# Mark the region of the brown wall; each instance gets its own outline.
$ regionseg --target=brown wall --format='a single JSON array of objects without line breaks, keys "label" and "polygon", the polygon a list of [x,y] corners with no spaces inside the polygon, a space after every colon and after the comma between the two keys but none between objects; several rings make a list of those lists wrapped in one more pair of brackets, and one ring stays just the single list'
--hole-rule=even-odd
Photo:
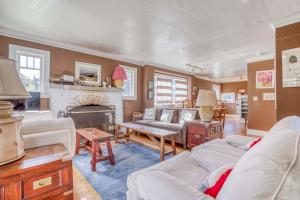
[{"label": "brown wall", "polygon": [[300,108],[299,104],[300,100],[300,87],[290,88],[282,88],[282,64],[281,51],[284,50],[300,47],[300,22],[282,27],[276,29],[276,90],[277,94],[276,98],[277,112],[276,116],[278,121],[279,120],[286,116],[292,115],[296,115],[300,116]]},{"label": "brown wall", "polygon": [[[240,89],[245,89],[247,93],[247,81],[242,81],[240,82],[222,83],[221,86],[221,93],[235,93],[235,97],[237,101],[239,90]],[[228,103],[227,106],[227,114],[237,114],[236,109],[236,103]]]},{"label": "brown wall", "polygon": [[[68,50],[46,45],[31,42],[12,38],[0,36],[0,56],[8,57],[9,44],[14,44],[19,45],[50,51],[51,56],[50,65],[50,77],[59,77],[63,74],[70,75],[74,76],[75,72],[75,61],[79,61],[97,64],[100,64],[102,67],[102,80],[106,80],[106,77],[112,75],[114,67],[120,64],[132,67],[136,67],[138,70],[138,81],[137,96],[140,97],[142,94],[142,67],[132,64],[115,60],[110,59],[86,54]],[[142,111],[142,98],[139,98],[135,101],[129,100],[124,100],[123,103],[124,120],[130,120],[133,111]],[[43,103],[44,106],[44,100]]]},{"label": "brown wall", "polygon": [[[142,67],[142,66],[111,59],[77,52],[55,47],[51,46],[18,39],[8,37],[0,36],[0,56],[4,57],[8,57],[9,52],[9,44],[13,44],[35,48],[50,51],[51,56],[50,65],[50,77],[60,77],[62,74],[74,76],[75,72],[75,61],[79,61],[91,63],[98,64],[102,66],[102,80],[105,80],[107,76],[111,76],[113,72],[115,66],[120,64],[132,67],[136,67],[138,70],[138,78],[137,99],[136,101],[128,100],[124,100],[123,103],[124,121],[130,121],[132,118],[132,112],[136,111],[141,112],[143,111],[145,107],[152,107],[154,103],[153,100],[147,100],[147,85],[148,81],[154,79],[154,72],[157,71],[174,74],[177,75],[190,77],[192,85],[204,89],[211,89],[212,83],[209,81],[197,79],[193,76],[180,73],[147,65]],[[48,105],[48,99],[42,99],[41,102],[42,109]],[[193,100],[198,97],[195,95],[191,97]]]},{"label": "brown wall", "polygon": [[[274,60],[273,59],[269,60],[266,60],[252,63],[248,63],[247,69],[248,71],[248,128],[251,129],[267,131],[276,123],[276,119],[275,101],[263,100],[263,93],[270,92],[275,92],[275,89],[256,89],[256,71],[269,70],[274,69]],[[258,97],[258,101],[253,101],[254,96]]]}]

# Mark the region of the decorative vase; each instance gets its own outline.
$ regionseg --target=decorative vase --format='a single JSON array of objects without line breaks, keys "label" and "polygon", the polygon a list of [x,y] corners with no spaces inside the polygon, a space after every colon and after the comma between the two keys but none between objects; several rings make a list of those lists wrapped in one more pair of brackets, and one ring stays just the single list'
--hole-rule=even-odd
[{"label": "decorative vase", "polygon": [[116,88],[123,88],[124,84],[124,81],[121,79],[116,79],[115,81],[114,79],[114,84]]}]

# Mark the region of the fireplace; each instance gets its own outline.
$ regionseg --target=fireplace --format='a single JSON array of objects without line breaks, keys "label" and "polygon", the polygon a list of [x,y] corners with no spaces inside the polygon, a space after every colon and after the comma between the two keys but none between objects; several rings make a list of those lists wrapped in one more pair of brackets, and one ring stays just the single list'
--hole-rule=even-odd
[{"label": "fireplace", "polygon": [[94,127],[114,135],[115,131],[115,106],[105,105],[80,105],[78,106],[68,106],[66,110],[66,117],[71,117],[74,121],[76,129],[81,128],[89,128]]}]

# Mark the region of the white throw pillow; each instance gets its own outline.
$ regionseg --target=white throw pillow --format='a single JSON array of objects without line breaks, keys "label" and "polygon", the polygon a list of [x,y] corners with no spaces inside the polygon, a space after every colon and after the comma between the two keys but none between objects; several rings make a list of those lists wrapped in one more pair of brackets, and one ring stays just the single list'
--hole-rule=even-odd
[{"label": "white throw pillow", "polygon": [[146,108],[145,111],[143,118],[145,120],[155,120],[156,110],[155,108]]},{"label": "white throw pillow", "polygon": [[271,199],[284,199],[293,200],[299,199],[300,195],[300,144],[299,140],[300,136],[296,131],[289,129],[277,132],[273,132],[271,136],[264,138],[246,153],[238,162],[223,186],[216,199],[225,200],[247,200],[260,199],[264,200]]},{"label": "white throw pillow", "polygon": [[283,130],[290,129],[297,131],[300,131],[300,117],[296,116],[288,116],[290,117],[286,117],[277,122],[269,131],[269,133],[270,133]]},{"label": "white throw pillow", "polygon": [[162,122],[164,122],[171,123],[173,116],[173,114],[174,110],[168,109],[163,109],[162,114],[160,120]]},{"label": "white throw pillow", "polygon": [[188,121],[193,121],[195,118],[197,111],[195,110],[187,110],[183,109],[181,112],[179,123],[180,121],[180,124],[183,124]]},{"label": "white throw pillow", "polygon": [[231,146],[239,147],[247,145],[249,142],[253,142],[256,138],[250,137],[239,135],[230,135],[223,139],[227,142],[227,143],[233,145]]}]

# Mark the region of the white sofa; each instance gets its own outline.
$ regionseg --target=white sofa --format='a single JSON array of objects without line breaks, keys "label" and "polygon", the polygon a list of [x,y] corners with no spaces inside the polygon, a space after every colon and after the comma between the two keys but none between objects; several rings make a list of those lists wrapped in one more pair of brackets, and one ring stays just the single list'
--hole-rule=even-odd
[{"label": "white sofa", "polygon": [[73,120],[70,118],[66,118],[54,119],[50,111],[26,111],[24,112],[16,112],[16,114],[22,115],[24,118],[22,122],[22,126],[21,131],[23,135],[24,141],[25,149],[44,146],[53,144],[62,143],[70,153],[70,156],[64,159],[70,159],[74,156],[75,152],[76,135],[76,131]]},{"label": "white sofa", "polygon": [[200,192],[198,188],[209,174],[220,167],[233,162],[234,167],[218,195],[216,199],[223,200],[239,200],[282,199],[287,200],[300,199],[300,117],[293,116],[285,118],[277,123],[262,140],[249,150],[246,150],[245,145],[255,138],[240,136],[231,136],[224,139],[217,139],[194,148],[191,152],[186,151],[166,161],[142,170],[133,173],[128,176],[127,183],[128,188],[127,195],[127,200],[198,200],[215,199]]}]

